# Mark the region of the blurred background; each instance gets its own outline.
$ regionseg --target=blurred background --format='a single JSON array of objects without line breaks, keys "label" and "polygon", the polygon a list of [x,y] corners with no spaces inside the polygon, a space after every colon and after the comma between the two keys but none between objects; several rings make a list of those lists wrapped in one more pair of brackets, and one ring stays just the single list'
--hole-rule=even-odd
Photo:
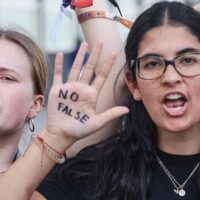
[{"label": "blurred background", "polygon": [[[22,29],[34,38],[40,45],[45,51],[48,56],[50,65],[49,66],[49,80],[47,90],[47,95],[51,86],[54,60],[56,52],[60,51],[64,52],[65,57],[64,62],[65,67],[64,70],[64,80],[66,78],[76,54],[76,53],[81,41],[83,41],[83,36],[79,25],[77,21],[75,13],[68,8],[72,15],[72,19],[64,16],[59,30],[55,41],[52,41],[50,36],[52,32],[56,18],[59,12],[60,6],[62,4],[62,0],[19,0],[15,1],[11,0],[0,0],[0,18],[1,26],[9,27],[16,29]],[[123,15],[123,17],[127,18],[133,21],[141,12],[153,3],[159,1],[151,0],[116,0],[119,5]],[[39,132],[44,124],[46,119],[46,107],[44,110],[35,120],[35,133]],[[25,148],[30,139],[31,134],[28,130],[23,136],[20,142],[20,148],[23,152]],[[115,7],[110,4],[108,0],[98,0],[104,3],[108,12],[119,15],[118,11]],[[120,25],[118,25],[121,34],[124,39],[126,38],[128,31],[129,30]],[[181,0],[179,1],[184,2],[189,5],[193,5],[200,0]],[[107,31],[102,30],[102,34]]]}]

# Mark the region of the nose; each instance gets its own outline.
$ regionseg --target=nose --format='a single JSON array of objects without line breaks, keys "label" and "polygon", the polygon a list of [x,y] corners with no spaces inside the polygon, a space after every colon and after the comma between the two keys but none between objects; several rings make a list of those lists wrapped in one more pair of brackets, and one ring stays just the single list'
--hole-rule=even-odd
[{"label": "nose", "polygon": [[182,80],[182,76],[176,71],[175,67],[171,64],[167,65],[167,66],[162,76],[162,82],[163,84],[167,84],[173,86],[173,85],[181,82]]}]

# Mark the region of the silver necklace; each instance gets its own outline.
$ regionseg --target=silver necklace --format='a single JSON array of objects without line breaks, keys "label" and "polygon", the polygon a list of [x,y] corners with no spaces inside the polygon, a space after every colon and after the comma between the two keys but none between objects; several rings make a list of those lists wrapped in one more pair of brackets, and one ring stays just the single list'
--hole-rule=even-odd
[{"label": "silver necklace", "polygon": [[163,163],[159,157],[156,153],[154,153],[156,158],[156,159],[161,167],[168,177],[174,186],[175,188],[174,187],[174,191],[177,195],[181,196],[181,197],[186,195],[186,191],[185,191],[184,187],[189,180],[196,171],[198,168],[200,164],[200,162],[197,163],[192,171],[183,183],[181,184],[176,180],[166,167]]}]

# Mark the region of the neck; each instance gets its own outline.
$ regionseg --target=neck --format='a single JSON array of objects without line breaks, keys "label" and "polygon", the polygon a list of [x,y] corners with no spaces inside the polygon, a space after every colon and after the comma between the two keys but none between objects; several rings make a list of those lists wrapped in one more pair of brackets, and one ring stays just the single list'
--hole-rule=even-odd
[{"label": "neck", "polygon": [[199,130],[192,130],[194,131],[190,131],[184,132],[174,133],[166,131],[159,131],[158,138],[158,145],[161,150],[168,153],[180,155],[189,155],[196,154],[200,153],[200,137]]}]

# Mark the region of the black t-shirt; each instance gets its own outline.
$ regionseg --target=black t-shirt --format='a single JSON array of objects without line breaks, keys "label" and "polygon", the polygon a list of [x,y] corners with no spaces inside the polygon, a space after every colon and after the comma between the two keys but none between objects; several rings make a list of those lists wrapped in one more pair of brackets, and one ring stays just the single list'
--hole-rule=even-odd
[{"label": "black t-shirt", "polygon": [[90,198],[87,198],[88,193],[86,191],[92,186],[88,186],[85,182],[81,184],[82,183],[77,183],[61,176],[61,172],[62,166],[57,165],[52,171],[43,181],[37,189],[37,191],[41,193],[44,197],[49,200],[87,200]]},{"label": "black t-shirt", "polygon": [[[185,196],[180,196],[176,193],[174,191],[175,188],[173,184],[167,175],[155,159],[154,166],[152,173],[152,175],[149,186],[149,195],[148,200],[200,200],[200,191],[198,191],[197,182],[197,174],[198,168],[188,181],[185,186],[184,189],[186,193]],[[195,167],[200,159],[200,155],[199,154],[187,156],[174,155],[170,154],[160,151],[158,151],[158,155],[165,166],[168,170],[178,182],[178,183],[182,184],[188,177]]]},{"label": "black t-shirt", "polygon": [[40,186],[37,190],[45,197],[49,200],[89,200],[85,197],[84,192],[84,191],[82,187],[77,187],[77,185],[68,180],[67,181],[63,179],[55,174],[52,174],[51,178],[47,178]]},{"label": "black t-shirt", "polygon": [[[173,191],[175,188],[169,178],[161,167],[155,159],[154,162],[154,166],[152,172],[152,176],[150,181],[147,200],[200,200],[200,193],[197,186],[197,170],[188,181],[183,189],[186,191],[186,195],[181,197]],[[59,170],[54,170],[54,172],[50,173],[48,177],[44,180],[40,186],[39,185],[38,191],[49,200],[90,200],[86,196],[88,188],[93,191],[95,186],[92,187],[92,183],[89,188],[87,183],[78,184],[70,181],[63,178],[59,176]],[[199,154],[197,155],[184,156],[174,155],[158,151],[157,153],[160,158],[166,167],[178,182],[181,184],[185,181],[192,171],[199,160]]]}]

